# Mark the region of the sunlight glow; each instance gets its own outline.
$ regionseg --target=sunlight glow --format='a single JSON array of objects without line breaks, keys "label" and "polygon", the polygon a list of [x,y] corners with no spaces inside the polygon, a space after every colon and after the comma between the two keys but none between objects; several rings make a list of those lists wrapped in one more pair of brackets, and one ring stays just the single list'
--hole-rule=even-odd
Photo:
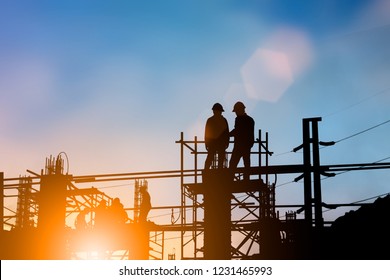
[{"label": "sunlight glow", "polygon": [[258,49],[243,66],[241,70],[242,77],[244,81],[246,90],[249,97],[259,100],[263,100],[271,102],[276,102],[284,93],[293,82],[292,72],[289,63],[287,56],[283,53],[264,49]]}]

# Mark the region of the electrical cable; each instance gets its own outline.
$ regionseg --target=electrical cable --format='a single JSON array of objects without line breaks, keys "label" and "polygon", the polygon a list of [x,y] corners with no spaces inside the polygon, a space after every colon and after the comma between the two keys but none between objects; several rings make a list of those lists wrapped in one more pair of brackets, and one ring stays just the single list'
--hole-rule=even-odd
[{"label": "electrical cable", "polygon": [[126,186],[131,186],[131,184],[120,184],[122,185],[118,185],[108,186],[100,187],[97,189],[103,189],[114,188]]},{"label": "electrical cable", "polygon": [[[353,202],[349,203],[351,204],[361,203],[366,201],[379,198],[386,195],[390,195],[390,192],[389,192],[387,193],[386,193],[379,195],[368,198]],[[334,209],[325,209],[327,210],[323,210],[322,213],[329,212],[327,211],[336,210]],[[354,205],[351,205],[351,206],[352,207]]]},{"label": "electrical cable", "polygon": [[339,110],[324,116],[324,118],[326,118],[342,112],[352,108],[374,97],[384,93],[390,90],[390,87],[387,88],[378,92],[363,99],[355,103],[345,107]]},{"label": "electrical cable", "polygon": [[385,121],[379,124],[366,129],[356,133],[347,137],[345,137],[337,141],[334,142],[337,143],[338,143],[354,137],[359,135],[376,128],[381,126],[385,124],[390,122],[390,120],[386,120],[388,121]]}]

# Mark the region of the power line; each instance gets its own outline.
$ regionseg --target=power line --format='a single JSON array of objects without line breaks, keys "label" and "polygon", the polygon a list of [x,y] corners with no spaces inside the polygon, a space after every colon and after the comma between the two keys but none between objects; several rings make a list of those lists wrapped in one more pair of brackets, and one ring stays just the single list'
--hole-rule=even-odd
[{"label": "power line", "polygon": [[[390,193],[383,193],[385,194],[378,195],[364,199],[357,201],[349,203],[351,204],[351,208],[353,205],[354,204],[365,202],[370,200],[379,198],[383,196],[389,195]],[[326,209],[328,210],[324,210],[323,213],[326,212],[333,210],[336,210],[334,209]]]},{"label": "power line", "polygon": [[[337,173],[335,173],[335,176],[329,177],[327,177],[321,178],[321,181],[333,178],[338,175],[340,175],[351,171],[353,170],[348,170],[344,171],[341,171]],[[297,182],[293,180],[294,181],[290,181],[277,185],[276,188],[277,188],[287,185],[291,184],[292,183],[297,183]],[[383,158],[372,163],[377,163],[390,159],[390,156]],[[364,165],[361,166],[364,167]]]},{"label": "power line", "polygon": [[[327,146],[324,146],[319,149],[323,149],[325,148],[349,139],[357,136],[364,133],[379,127],[386,124],[390,122],[390,119],[381,123],[368,128],[358,132],[346,137],[340,139],[336,141],[329,142]],[[289,152],[285,152],[278,154],[274,155],[276,156],[279,156],[291,153],[296,153],[293,151],[287,151]]]},{"label": "power line", "polygon": [[[335,173],[335,176],[340,175],[351,171],[353,170],[348,170],[344,171],[341,171],[337,173]],[[378,163],[384,161],[388,159],[390,159],[390,156],[387,157],[382,159],[374,162],[372,163]],[[331,178],[335,178],[333,177],[325,177],[327,178],[322,178],[322,180],[330,179]],[[364,166],[365,165],[360,166],[363,168]]]},{"label": "power line", "polygon": [[[324,116],[324,118],[334,115],[354,107],[366,101],[384,93],[389,91],[390,93],[390,87],[389,87],[385,89],[384,89],[369,96],[357,102],[343,108],[339,110]],[[365,130],[355,134],[348,137],[346,137],[335,142],[336,143],[343,141],[358,135],[375,128],[384,124],[388,122],[390,122],[390,120],[387,121],[378,125]],[[285,154],[293,153],[293,151],[286,151],[288,152],[284,152],[274,155],[276,156],[287,155]]]},{"label": "power line", "polygon": [[292,151],[286,151],[288,152],[284,152],[274,155],[275,157],[287,154],[292,153],[294,152]]},{"label": "power line", "polygon": [[343,141],[354,137],[359,135],[376,128],[381,126],[385,124],[390,122],[390,120],[386,120],[388,121],[385,121],[379,124],[366,129],[356,133],[347,137],[345,137],[339,140],[334,142],[334,143],[338,143]]},{"label": "power line", "polygon": [[387,88],[369,96],[357,102],[345,107],[334,112],[324,116],[324,118],[337,114],[350,109],[366,101],[384,93],[390,90],[390,87]]},{"label": "power line", "polygon": [[293,183],[297,183],[294,181],[291,181],[287,182],[277,185],[276,188],[283,187],[281,186],[287,185]]},{"label": "power line", "polygon": [[390,193],[386,193],[372,197],[357,201],[351,203],[359,203],[363,202],[377,198],[387,195],[389,195]]},{"label": "power line", "polygon": [[120,184],[122,185],[117,185],[107,186],[99,187],[99,189],[102,189],[115,188],[126,186],[131,186],[131,184]]}]

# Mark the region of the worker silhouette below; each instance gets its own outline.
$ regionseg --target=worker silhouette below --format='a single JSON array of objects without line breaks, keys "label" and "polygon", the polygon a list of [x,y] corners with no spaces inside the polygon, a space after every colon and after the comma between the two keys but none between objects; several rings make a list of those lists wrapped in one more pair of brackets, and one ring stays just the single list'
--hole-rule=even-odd
[{"label": "worker silhouette below", "polygon": [[147,221],[147,217],[151,208],[151,198],[149,193],[147,190],[147,186],[141,186],[140,191],[141,196],[140,211],[138,222],[141,223],[146,223]]},{"label": "worker silhouette below", "polygon": [[86,215],[91,212],[89,208],[84,208],[84,209],[80,211],[80,212],[77,216],[75,222],[75,228],[78,230],[83,230],[87,229]]},{"label": "worker silhouette below", "polygon": [[94,208],[95,215],[94,224],[94,228],[99,229],[97,230],[102,230],[106,229],[109,224],[110,220],[109,213],[107,206],[107,202],[104,200],[102,200],[96,208]]},{"label": "worker silhouette below", "polygon": [[[254,143],[254,129],[255,123],[252,117],[248,116],[245,111],[245,105],[239,101],[234,104],[233,110],[236,114],[234,129],[228,135],[234,137],[234,144],[231,156],[229,163],[229,167],[231,170],[235,170],[241,158],[243,159],[244,166],[247,170],[250,167],[250,155],[251,149]],[[244,180],[248,180],[249,176],[248,172],[249,171],[245,170],[244,175]]]},{"label": "worker silhouette below", "polygon": [[114,225],[122,225],[126,223],[128,219],[128,215],[124,208],[123,204],[121,203],[119,198],[117,197],[115,198],[114,198],[111,205],[108,209],[110,217],[111,224]]},{"label": "worker silhouette below", "polygon": [[204,169],[209,169],[211,166],[213,161],[216,154],[218,155],[218,161],[217,168],[223,168],[226,156],[226,150],[229,145],[229,128],[228,123],[226,119],[221,113],[225,111],[220,103],[215,103],[212,108],[213,116],[208,118],[205,127],[205,144],[207,152],[207,157],[205,162]]}]

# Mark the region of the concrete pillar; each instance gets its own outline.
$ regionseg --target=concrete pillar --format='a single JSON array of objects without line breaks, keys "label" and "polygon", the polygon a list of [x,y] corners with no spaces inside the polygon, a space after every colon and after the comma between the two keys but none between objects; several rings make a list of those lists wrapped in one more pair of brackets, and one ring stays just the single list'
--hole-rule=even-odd
[{"label": "concrete pillar", "polygon": [[69,179],[67,175],[57,174],[52,175],[43,175],[41,178],[41,184],[38,199],[39,208],[38,221],[39,243],[37,249],[37,259],[62,259],[66,258],[65,250],[66,248],[65,225],[66,211],[66,194],[68,181]]},{"label": "concrete pillar", "polygon": [[131,229],[130,244],[128,259],[131,260],[148,260],[149,258],[149,249],[150,251],[149,242],[149,235],[150,229],[148,229],[147,225],[138,223],[138,224],[131,225]]},{"label": "concrete pillar", "polygon": [[231,190],[231,186],[233,179],[228,169],[216,169],[214,170],[206,170],[203,175],[204,195],[204,224],[205,228],[204,235],[204,258],[210,260],[214,260],[231,259],[231,199],[232,195]]}]

